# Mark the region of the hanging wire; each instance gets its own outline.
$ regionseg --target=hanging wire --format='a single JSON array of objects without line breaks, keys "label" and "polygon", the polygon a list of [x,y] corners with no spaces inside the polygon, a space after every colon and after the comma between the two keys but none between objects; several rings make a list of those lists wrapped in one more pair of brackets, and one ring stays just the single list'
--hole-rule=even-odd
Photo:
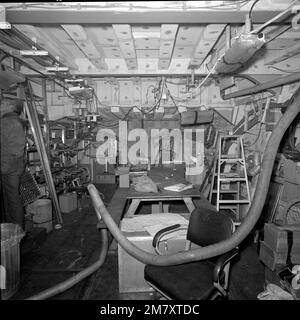
[{"label": "hanging wire", "polygon": [[225,55],[225,53],[223,54],[218,58],[209,72],[203,80],[199,83],[195,89],[195,90],[201,88],[206,81],[214,71],[219,61],[223,60],[222,59]]},{"label": "hanging wire", "polygon": [[273,66],[268,66],[268,68],[271,68],[277,70],[281,72],[289,73],[293,74],[291,73],[296,73],[300,72],[300,69],[294,70],[295,71],[286,70]]},{"label": "hanging wire", "polygon": [[255,0],[252,5],[249,11],[249,13],[248,15],[250,22],[252,17],[252,12],[254,7],[260,0]]}]

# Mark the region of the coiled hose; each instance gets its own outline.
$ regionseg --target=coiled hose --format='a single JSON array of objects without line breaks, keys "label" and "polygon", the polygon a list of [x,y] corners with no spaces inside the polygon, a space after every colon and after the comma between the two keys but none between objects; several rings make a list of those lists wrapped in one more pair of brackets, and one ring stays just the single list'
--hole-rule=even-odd
[{"label": "coiled hose", "polygon": [[85,278],[89,276],[99,269],[103,264],[106,258],[108,250],[108,237],[106,229],[101,229],[101,249],[100,253],[99,258],[96,262],[87,268],[81,271],[74,276],[54,286],[26,299],[27,300],[44,300],[63,292],[67,290],[75,285]]},{"label": "coiled hose", "polygon": [[[300,112],[300,94],[299,89],[293,100],[278,123],[271,135],[266,147],[261,166],[261,170],[251,206],[244,221],[229,239],[202,248],[164,256],[155,255],[144,251],[131,243],[121,232],[111,217],[101,199],[97,190],[94,185],[90,184],[88,188],[98,219],[103,218],[106,225],[116,240],[122,247],[125,251],[144,264],[160,265],[161,266],[173,265],[202,260],[222,254],[234,248],[242,242],[252,230],[259,218],[264,205],[267,194],[273,167],[278,147],[285,132],[292,122]],[[38,294],[28,298],[25,300],[40,300],[49,298],[65,291],[73,286],[100,268],[104,262],[108,251],[108,238],[106,229],[101,229],[102,246],[100,255],[98,261],[69,279],[61,283]]]},{"label": "coiled hose", "polygon": [[198,249],[167,255],[155,255],[144,251],[131,243],[121,232],[110,215],[98,194],[98,192],[94,185],[90,184],[88,188],[95,209],[98,215],[101,215],[106,225],[116,240],[126,252],[142,263],[160,266],[174,265],[206,259],[222,254],[231,250],[240,244],[244,240],[254,227],[260,216],[268,191],[270,180],[275,159],[279,145],[284,134],[287,129],[298,114],[300,110],[300,90],[298,90],[292,101],[279,121],[272,133],[267,144],[261,164],[261,169],[253,199],[245,219],[230,238],[215,244]]}]

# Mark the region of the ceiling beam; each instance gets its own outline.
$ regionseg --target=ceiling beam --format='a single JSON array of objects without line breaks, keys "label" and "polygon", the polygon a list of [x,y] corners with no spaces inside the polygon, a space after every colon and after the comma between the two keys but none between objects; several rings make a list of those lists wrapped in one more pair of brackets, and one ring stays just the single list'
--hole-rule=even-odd
[{"label": "ceiling beam", "polygon": [[[73,72],[72,75],[80,77],[97,79],[120,78],[132,79],[133,78],[148,78],[146,79],[156,78],[164,76],[170,79],[182,78],[183,77],[190,76],[191,72],[175,72],[177,73],[160,71],[159,72],[147,73],[132,74],[132,73],[112,73],[78,72]],[[263,73],[256,74],[252,72],[245,75],[256,77],[262,77],[267,78],[274,79],[278,78],[278,75],[287,75],[283,72],[269,72],[269,74]],[[21,66],[21,72],[27,77],[41,78],[43,76],[37,73],[34,73],[30,70],[26,70]],[[195,75],[195,79],[200,79],[204,78],[208,74],[203,72]],[[213,74],[209,77],[216,79],[220,79],[220,74]]]},{"label": "ceiling beam", "polygon": [[[176,23],[193,24],[197,23],[208,24],[220,24],[233,23],[244,24],[246,11],[238,11],[234,10],[222,11],[203,10],[194,12],[182,11],[178,12],[170,11],[130,12],[103,11],[89,10],[78,10],[74,11],[68,10],[33,10],[27,9],[25,10],[11,9],[6,10],[6,20],[12,24],[98,24],[124,24],[122,23],[132,24],[161,23],[159,24]],[[258,10],[252,13],[252,23],[262,24],[279,14],[282,10]],[[287,19],[284,23],[289,23],[291,19]]]}]

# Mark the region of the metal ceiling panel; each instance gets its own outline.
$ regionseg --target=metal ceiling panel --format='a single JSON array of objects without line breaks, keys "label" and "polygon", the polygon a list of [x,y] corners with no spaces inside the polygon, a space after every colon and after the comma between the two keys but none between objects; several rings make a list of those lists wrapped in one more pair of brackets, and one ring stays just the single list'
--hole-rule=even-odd
[{"label": "metal ceiling panel", "polygon": [[180,26],[178,32],[176,42],[176,46],[189,46],[194,45],[196,44],[204,29],[204,27],[200,26],[192,26],[187,25],[183,26]]},{"label": "metal ceiling panel", "polygon": [[136,50],[137,59],[138,58],[158,58],[159,51],[157,50]]},{"label": "metal ceiling panel", "polygon": [[85,25],[85,29],[88,35],[93,39],[94,39],[96,45],[105,46],[114,46],[118,45],[118,40],[114,31],[113,27],[110,25],[104,25],[106,26],[101,25],[96,27],[97,26],[91,26]]},{"label": "metal ceiling panel", "polygon": [[159,48],[160,43],[160,39],[158,38],[139,38],[141,39],[136,39],[134,40],[135,48],[138,50],[158,50]]},{"label": "metal ceiling panel", "polygon": [[176,46],[174,47],[173,58],[190,58],[191,55],[193,51],[194,47],[192,46]]},{"label": "metal ceiling panel", "polygon": [[118,59],[122,57],[123,57],[123,55],[120,49],[121,48],[116,46],[114,47],[101,47],[106,58],[110,58],[113,59],[117,58]]}]

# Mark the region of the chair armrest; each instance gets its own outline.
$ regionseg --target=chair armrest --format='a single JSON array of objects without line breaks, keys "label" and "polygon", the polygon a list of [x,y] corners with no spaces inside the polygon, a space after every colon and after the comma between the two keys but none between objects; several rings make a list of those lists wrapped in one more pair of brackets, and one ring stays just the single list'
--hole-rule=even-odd
[{"label": "chair armrest", "polygon": [[188,226],[179,224],[175,224],[168,227],[164,228],[157,232],[153,238],[152,245],[156,250],[157,253],[158,251],[157,246],[158,246],[160,239],[166,235],[167,234],[180,230],[186,230]]},{"label": "chair armrest", "polygon": [[216,283],[220,284],[220,278],[222,274],[222,272],[225,266],[238,254],[239,250],[238,246],[230,251],[224,254],[218,259],[216,264],[214,268],[213,275],[213,281]]}]

